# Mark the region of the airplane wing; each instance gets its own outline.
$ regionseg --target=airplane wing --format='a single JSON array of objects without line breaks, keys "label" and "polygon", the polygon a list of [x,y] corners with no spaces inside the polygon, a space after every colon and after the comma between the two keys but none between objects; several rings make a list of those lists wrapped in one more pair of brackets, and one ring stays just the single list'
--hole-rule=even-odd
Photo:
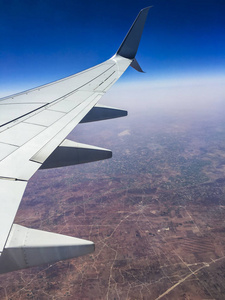
[{"label": "airplane wing", "polygon": [[142,71],[135,58],[149,8],[141,10],[117,52],[112,58],[98,65],[79,73],[57,81],[20,93],[0,99],[0,255],[0,274],[45,263],[49,263],[90,253],[94,251],[94,246],[93,242],[48,232],[27,228],[13,223],[17,211],[28,181],[38,169],[52,168],[99,160],[111,157],[111,151],[106,149],[76,143],[65,138],[77,124],[118,117],[126,115],[127,111],[97,105],[98,101],[119,78],[130,65],[139,71]]}]

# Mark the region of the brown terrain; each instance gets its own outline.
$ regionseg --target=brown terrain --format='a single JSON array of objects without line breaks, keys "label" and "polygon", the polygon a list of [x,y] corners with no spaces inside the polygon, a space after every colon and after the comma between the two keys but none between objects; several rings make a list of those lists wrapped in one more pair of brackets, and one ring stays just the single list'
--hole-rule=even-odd
[{"label": "brown terrain", "polygon": [[33,177],[28,186],[16,217],[16,223],[26,226],[92,240],[97,246],[94,254],[71,260],[5,274],[0,276],[0,299],[110,299],[114,300],[129,299],[225,299],[225,123],[222,109],[209,110],[207,113],[190,111],[180,108],[170,114],[166,110],[152,109],[136,112],[131,106],[131,114],[126,118],[89,124],[79,125],[70,136],[74,140],[113,149],[113,158],[105,161],[59,169],[40,171]]}]

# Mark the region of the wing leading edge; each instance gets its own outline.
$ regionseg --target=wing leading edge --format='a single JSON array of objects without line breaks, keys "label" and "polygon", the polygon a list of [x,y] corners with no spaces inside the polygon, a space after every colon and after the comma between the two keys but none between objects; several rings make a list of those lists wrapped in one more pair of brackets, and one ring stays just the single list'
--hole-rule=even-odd
[{"label": "wing leading edge", "polygon": [[81,123],[114,118],[126,115],[126,111],[120,110],[114,108],[96,105],[98,101],[119,78],[131,64],[137,71],[142,71],[135,58],[149,8],[141,10],[124,40],[114,56],[101,64],[82,72],[49,84],[7,97],[0,99],[0,188],[1,194],[0,203],[1,207],[0,214],[0,273],[8,272],[33,266],[62,260],[94,252],[94,243],[89,241],[52,233],[27,228],[13,223],[17,211],[28,181],[39,168],[51,168],[94,161],[111,157],[111,150],[76,143],[65,139],[77,124]]}]

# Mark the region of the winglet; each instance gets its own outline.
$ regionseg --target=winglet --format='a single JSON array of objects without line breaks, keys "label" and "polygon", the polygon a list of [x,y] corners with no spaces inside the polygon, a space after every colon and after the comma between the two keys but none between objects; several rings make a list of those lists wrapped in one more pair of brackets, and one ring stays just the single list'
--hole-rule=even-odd
[{"label": "winglet", "polygon": [[142,9],[139,13],[123,41],[116,54],[129,59],[134,59],[137,52],[141,37],[150,7],[149,7]]},{"label": "winglet", "polygon": [[140,66],[136,59],[137,58],[134,58],[130,65],[132,67],[139,72],[145,73]]}]

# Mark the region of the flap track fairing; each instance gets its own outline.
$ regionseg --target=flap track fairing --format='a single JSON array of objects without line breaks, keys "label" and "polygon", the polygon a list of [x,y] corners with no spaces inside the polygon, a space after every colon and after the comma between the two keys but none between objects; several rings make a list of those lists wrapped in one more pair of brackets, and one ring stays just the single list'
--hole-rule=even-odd
[{"label": "flap track fairing", "polygon": [[45,161],[42,165],[40,169],[45,169],[61,167],[80,164],[97,161],[110,158],[113,156],[111,150],[106,149],[93,146],[74,142],[66,139],[65,141],[58,146],[55,150]]},{"label": "flap track fairing", "polygon": [[95,246],[93,242],[60,234],[27,228],[16,224],[13,224],[7,243],[0,257],[0,274],[13,271],[49,263],[53,263],[59,261],[68,259],[84,255],[94,252]]},{"label": "flap track fairing", "polygon": [[98,121],[103,120],[112,119],[120,117],[127,116],[127,111],[125,110],[99,105],[96,105],[90,110],[86,116],[82,119],[80,123],[84,123]]}]

